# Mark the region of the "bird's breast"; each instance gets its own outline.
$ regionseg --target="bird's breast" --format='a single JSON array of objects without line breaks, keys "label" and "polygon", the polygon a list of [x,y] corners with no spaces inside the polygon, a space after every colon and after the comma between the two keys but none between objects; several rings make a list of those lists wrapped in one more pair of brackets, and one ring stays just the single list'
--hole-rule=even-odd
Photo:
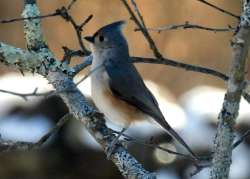
[{"label": "bird's breast", "polygon": [[131,122],[145,118],[145,116],[142,112],[132,105],[128,104],[127,102],[120,99],[112,93],[112,92],[109,86],[109,77],[107,73],[104,69],[102,69],[95,73],[91,76],[91,87],[92,97],[94,102],[97,107],[107,118],[109,120],[123,127],[128,127]]}]

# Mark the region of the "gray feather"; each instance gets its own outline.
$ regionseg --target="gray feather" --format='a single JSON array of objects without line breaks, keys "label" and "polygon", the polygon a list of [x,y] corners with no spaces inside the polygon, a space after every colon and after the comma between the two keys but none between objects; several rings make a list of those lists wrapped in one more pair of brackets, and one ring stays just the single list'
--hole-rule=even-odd
[{"label": "gray feather", "polygon": [[114,94],[115,95],[121,99],[135,106],[139,109],[152,117],[157,119],[159,120],[161,119],[165,121],[163,116],[159,108],[157,101],[149,90],[144,83],[141,77],[138,72],[134,66],[130,61],[126,60],[119,60],[108,59],[105,63],[105,67],[109,77],[109,85],[111,90]]},{"label": "gray feather", "polygon": [[142,111],[152,117],[163,127],[172,135],[184,146],[185,146],[190,153],[195,157],[196,156],[185,142],[172,128],[167,122],[164,117],[159,108],[157,101],[149,90],[144,83],[141,77],[136,69],[132,63],[128,60],[114,60],[110,59],[105,63],[105,67],[109,77],[109,84],[110,88],[114,95],[127,102],[135,106]]}]

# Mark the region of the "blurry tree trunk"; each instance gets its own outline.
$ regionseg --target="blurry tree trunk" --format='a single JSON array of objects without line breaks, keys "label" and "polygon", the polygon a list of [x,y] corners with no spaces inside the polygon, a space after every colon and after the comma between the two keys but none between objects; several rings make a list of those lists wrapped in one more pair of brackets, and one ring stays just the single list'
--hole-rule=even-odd
[{"label": "blurry tree trunk", "polygon": [[231,42],[232,50],[232,62],[229,73],[229,78],[227,86],[227,91],[224,98],[223,106],[220,113],[218,117],[218,126],[214,144],[214,153],[210,175],[210,179],[227,179],[229,176],[230,167],[232,158],[232,152],[233,148],[232,146],[234,138],[234,127],[235,121],[238,115],[240,101],[245,84],[244,78],[245,76],[245,68],[248,52],[249,43],[250,37],[250,29],[249,25],[250,15],[250,4],[247,0],[244,5],[243,12],[241,18],[239,29],[237,33]]}]

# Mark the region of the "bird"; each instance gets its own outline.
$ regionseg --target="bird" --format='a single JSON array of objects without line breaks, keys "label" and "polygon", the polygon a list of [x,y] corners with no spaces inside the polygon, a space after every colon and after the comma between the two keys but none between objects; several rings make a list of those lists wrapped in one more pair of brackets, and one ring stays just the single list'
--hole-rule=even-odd
[{"label": "bird", "polygon": [[157,101],[151,92],[146,86],[141,76],[134,65],[132,59],[129,54],[129,49],[127,41],[123,33],[123,28],[126,22],[122,20],[104,26],[98,30],[91,36],[86,36],[85,38],[90,44],[90,46],[93,57],[91,68],[92,73],[90,77],[91,79],[91,88],[92,98],[96,106],[110,121],[120,125],[126,130],[133,122],[147,118],[148,116],[155,120],[169,134],[185,147],[188,152],[196,159],[198,159],[196,155],[186,143],[172,127],[167,122],[160,109]]}]

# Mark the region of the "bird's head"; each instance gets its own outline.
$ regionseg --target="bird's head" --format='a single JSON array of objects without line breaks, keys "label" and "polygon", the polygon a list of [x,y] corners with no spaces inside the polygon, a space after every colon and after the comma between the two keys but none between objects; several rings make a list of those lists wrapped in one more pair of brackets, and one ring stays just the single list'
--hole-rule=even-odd
[{"label": "bird's head", "polygon": [[109,49],[126,48],[127,50],[127,42],[122,32],[123,26],[125,25],[125,21],[119,21],[112,23],[105,26],[101,28],[91,36],[89,36],[85,37],[86,40],[91,43],[92,49],[93,50],[95,51]]}]

